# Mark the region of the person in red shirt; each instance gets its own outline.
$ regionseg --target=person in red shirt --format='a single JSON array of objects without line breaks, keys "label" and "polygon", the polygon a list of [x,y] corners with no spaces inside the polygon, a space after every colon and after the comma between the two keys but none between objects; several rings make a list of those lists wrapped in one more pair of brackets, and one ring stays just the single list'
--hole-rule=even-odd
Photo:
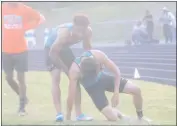
[{"label": "person in red shirt", "polygon": [[[41,18],[40,13],[25,5],[19,2],[4,2],[2,6],[2,47],[3,65],[3,69],[5,73],[6,77],[6,79],[10,87],[15,91],[17,95],[19,95],[20,102],[19,109],[19,114],[24,116],[25,112],[25,107],[28,100],[27,101],[26,91],[25,76],[25,72],[27,72],[28,65],[28,61],[27,44],[25,40],[25,33],[27,30],[36,28],[41,22]],[[13,78],[13,76],[14,68],[17,72],[17,76],[18,84]]]}]

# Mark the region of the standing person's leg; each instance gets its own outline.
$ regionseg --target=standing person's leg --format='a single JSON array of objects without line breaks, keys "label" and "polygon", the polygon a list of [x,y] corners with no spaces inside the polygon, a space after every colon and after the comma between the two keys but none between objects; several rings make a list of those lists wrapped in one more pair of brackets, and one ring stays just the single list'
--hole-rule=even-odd
[{"label": "standing person's leg", "polygon": [[25,106],[27,102],[26,89],[25,75],[25,71],[26,73],[28,69],[28,52],[24,51],[26,52],[23,52],[18,54],[14,54],[15,64],[15,68],[17,72],[17,78],[19,85],[19,92],[20,104],[19,113],[20,115],[24,115],[25,113]]},{"label": "standing person's leg", "polygon": [[49,55],[50,48],[45,48],[44,52],[45,51],[46,64],[47,68],[51,75],[51,79],[52,85],[51,90],[53,101],[53,103],[57,113],[56,117],[56,121],[63,121],[64,117],[62,113],[61,102],[61,97],[60,82],[60,76],[61,72],[59,68],[56,68],[54,64],[52,64],[52,60],[51,62]]},{"label": "standing person's leg", "polygon": [[172,36],[173,34],[172,38],[173,38],[172,42],[175,43],[176,43],[176,28],[174,27],[172,27]]},{"label": "standing person's leg", "polygon": [[[69,47],[65,47],[67,48],[63,48],[60,53],[60,57],[61,59],[65,64],[68,68],[69,69],[73,62],[75,58],[75,57],[72,51]],[[78,116],[82,114],[81,105],[81,93],[80,86],[78,83],[77,87],[77,91],[75,101],[75,106],[76,116]]]},{"label": "standing person's leg", "polygon": [[55,68],[52,70],[51,71],[52,84],[51,93],[52,91],[53,102],[57,113],[56,120],[57,121],[63,121],[64,117],[62,113],[61,100],[61,96],[60,81],[60,73],[61,73],[59,69]]},{"label": "standing person's leg", "polygon": [[168,43],[168,29],[167,31],[168,27],[165,23],[163,26],[163,34],[165,39],[165,43]]},{"label": "standing person's leg", "polygon": [[13,91],[18,95],[19,95],[19,87],[17,83],[13,78],[13,74],[15,61],[14,60],[12,56],[12,54],[2,53],[2,57],[3,69],[5,73],[5,77],[7,82]]},{"label": "standing person's leg", "polygon": [[176,43],[176,26],[174,29],[174,43]]},{"label": "standing person's leg", "polygon": [[168,30],[169,42],[172,43],[173,41],[173,27],[170,25],[168,25]]},{"label": "standing person's leg", "polygon": [[[77,86],[77,90],[75,100],[75,105],[76,119],[77,121],[81,121],[84,120],[82,121],[86,120],[89,121],[93,119],[92,117],[84,115],[82,111],[81,102],[81,90],[79,82],[78,82]],[[60,53],[61,60],[63,61],[68,68],[68,69],[70,68],[72,64],[75,59],[75,57],[72,51],[69,47],[62,49],[62,51]]]}]

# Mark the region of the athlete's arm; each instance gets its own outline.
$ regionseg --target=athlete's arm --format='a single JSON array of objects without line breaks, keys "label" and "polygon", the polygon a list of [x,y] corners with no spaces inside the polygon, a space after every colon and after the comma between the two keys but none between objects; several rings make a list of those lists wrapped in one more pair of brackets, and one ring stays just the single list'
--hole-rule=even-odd
[{"label": "athlete's arm", "polygon": [[49,54],[49,57],[50,55],[52,62],[53,60],[54,65],[56,65],[56,67],[60,68],[62,66],[63,69],[66,74],[68,74],[68,69],[64,63],[62,61],[59,56],[60,50],[62,49],[63,45],[67,40],[67,30],[65,29],[61,29],[60,32],[59,32],[57,37],[55,41],[51,47]]},{"label": "athlete's arm", "polygon": [[107,55],[100,51],[99,51],[101,58],[100,56],[102,63],[102,65],[103,63],[106,68],[107,68],[114,74],[115,78],[115,86],[114,91],[115,95],[117,93],[119,93],[120,77],[121,79],[120,74],[120,70],[114,62],[107,57]]},{"label": "athlete's arm", "polygon": [[78,67],[75,63],[73,63],[69,71],[69,87],[68,91],[67,106],[67,120],[70,120],[71,118],[71,113],[73,105],[74,100],[75,98],[76,92],[76,88],[78,83],[76,82],[78,82],[80,73]]},{"label": "athlete's arm", "polygon": [[92,35],[92,31],[91,27],[88,27],[88,31],[87,29],[86,35],[83,41],[83,48],[86,50],[90,50],[92,48],[91,43]]}]

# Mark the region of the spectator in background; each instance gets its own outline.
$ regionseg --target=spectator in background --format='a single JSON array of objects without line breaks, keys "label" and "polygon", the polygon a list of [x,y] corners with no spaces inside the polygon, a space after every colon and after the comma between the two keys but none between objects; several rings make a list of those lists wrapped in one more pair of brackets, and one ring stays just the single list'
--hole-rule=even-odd
[{"label": "spectator in background", "polygon": [[144,19],[143,17],[143,22],[144,22],[146,26],[146,30],[148,34],[148,35],[150,42],[153,38],[154,25],[153,18],[152,14],[147,10],[146,9],[146,13]]},{"label": "spectator in background", "polygon": [[[25,40],[25,32],[31,29],[35,29],[39,24],[43,22],[44,18],[41,18],[40,14],[36,11],[29,7],[19,2],[4,2],[2,5],[2,43],[3,63],[3,68],[5,73],[6,79],[9,85],[13,90],[19,97],[20,102],[19,109],[19,115],[22,116],[25,114],[25,108],[27,101],[26,91],[25,72],[27,71],[28,67],[28,55],[27,50],[28,50],[26,41]],[[14,68],[17,72],[17,76],[18,84],[13,78],[13,76]]]},{"label": "spectator in background", "polygon": [[147,33],[145,25],[141,22],[143,21],[138,21],[135,25],[133,29],[132,36],[132,40],[134,44],[139,44],[148,43],[148,31]]},{"label": "spectator in background", "polygon": [[[176,21],[175,23],[173,33],[173,39],[176,44]],[[176,20],[176,11],[175,13],[175,22]]]},{"label": "spectator in background", "polygon": [[173,35],[174,29],[176,26],[176,22],[175,17],[165,6],[162,10],[162,14],[160,18],[161,19],[159,19],[163,26],[163,32],[165,39],[165,43],[172,43],[173,39]]}]

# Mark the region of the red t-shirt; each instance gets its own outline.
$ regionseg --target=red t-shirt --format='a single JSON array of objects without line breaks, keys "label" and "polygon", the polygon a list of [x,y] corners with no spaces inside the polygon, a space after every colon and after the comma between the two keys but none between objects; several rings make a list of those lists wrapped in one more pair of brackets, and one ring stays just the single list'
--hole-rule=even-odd
[{"label": "red t-shirt", "polygon": [[9,3],[3,3],[2,8],[2,52],[10,53],[11,54],[15,53],[19,53],[23,52],[27,50],[27,45],[24,35],[25,37],[25,31],[36,28],[39,24],[40,20],[40,14],[36,11],[29,7],[19,2],[17,7],[12,7],[7,4]]}]

